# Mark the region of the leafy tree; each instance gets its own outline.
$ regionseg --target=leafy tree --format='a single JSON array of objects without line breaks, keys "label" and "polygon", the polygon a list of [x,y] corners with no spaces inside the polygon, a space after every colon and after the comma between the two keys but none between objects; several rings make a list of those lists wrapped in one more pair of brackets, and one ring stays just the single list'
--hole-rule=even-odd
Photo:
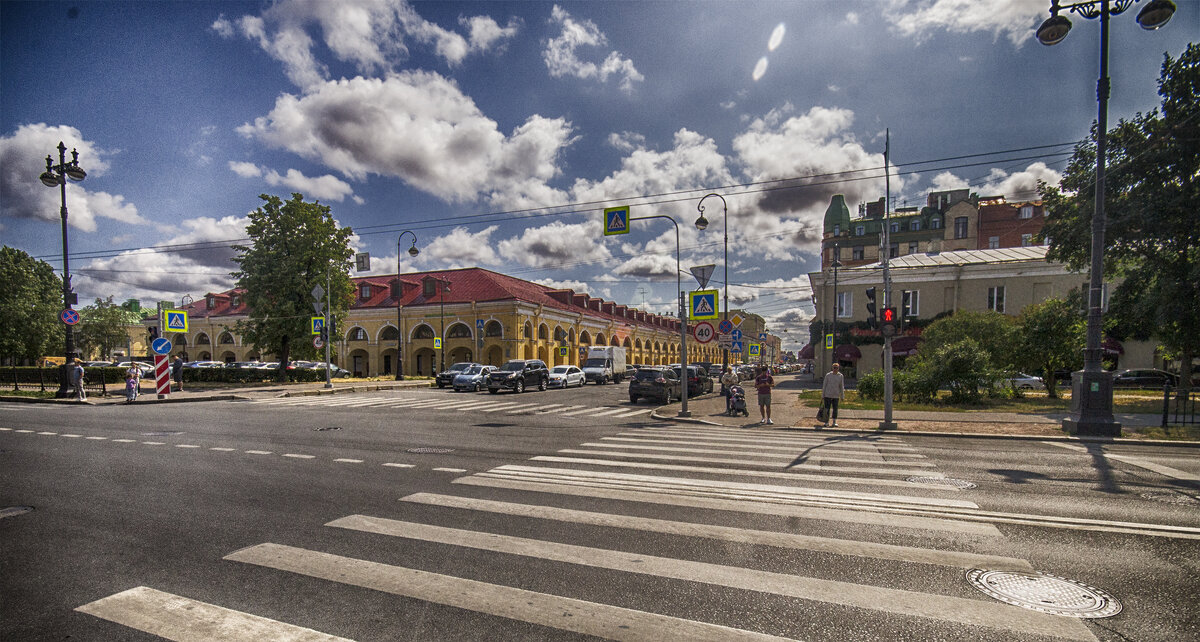
[{"label": "leafy tree", "polygon": [[113,348],[125,346],[129,341],[128,325],[139,324],[142,314],[131,311],[122,304],[114,304],[112,295],[105,299],[97,298],[94,305],[88,306],[81,310],[81,320],[78,341],[84,354],[98,352],[101,357],[107,359],[111,354]]},{"label": "leafy tree", "polygon": [[[318,285],[330,291],[334,318],[344,321],[354,290],[348,275],[352,253],[349,244],[352,229],[338,227],[328,206],[304,201],[301,194],[295,193],[286,202],[275,196],[261,195],[264,204],[249,215],[250,222],[247,229],[252,245],[234,245],[240,270],[233,274],[248,306],[248,319],[238,322],[236,329],[261,354],[275,354],[280,360],[279,378],[284,378],[286,365],[294,353],[301,358],[318,358],[310,340],[310,318],[313,314],[311,291]],[[327,274],[333,286],[327,288]]]},{"label": "leafy tree", "polygon": [[[1105,278],[1122,280],[1112,293],[1108,314],[1135,338],[1156,338],[1171,351],[1179,353],[1186,374],[1194,356],[1200,354],[1200,207],[1200,79],[1200,45],[1191,43],[1177,60],[1166,54],[1159,81],[1160,108],[1119,123],[1109,134],[1106,158],[1105,212],[1108,224],[1105,239]],[[1049,212],[1042,235],[1050,241],[1049,259],[1064,262],[1076,270],[1089,266],[1091,221],[1094,210],[1096,126],[1090,139],[1078,145],[1058,187],[1041,185],[1042,196]],[[1185,394],[1190,382],[1184,375],[1180,391]]]},{"label": "leafy tree", "polygon": [[62,282],[49,264],[37,260],[20,250],[5,246],[0,249],[0,321],[0,357],[16,360],[32,361],[46,355],[62,354],[65,331],[57,316],[63,307]]},{"label": "leafy tree", "polygon": [[990,368],[988,352],[979,342],[969,337],[956,341],[938,346],[931,352],[923,351],[923,355],[914,371],[921,374],[925,379],[948,387],[951,393],[949,399],[951,403],[977,403],[981,399],[980,387],[990,386],[997,376],[997,372]]},{"label": "leafy tree", "polygon": [[1022,369],[1041,376],[1050,397],[1057,398],[1057,388],[1054,374],[1055,370],[1075,370],[1082,366],[1083,356],[1082,351],[1085,344],[1085,321],[1080,315],[1081,297],[1077,296],[1068,299],[1052,299],[1025,307],[1018,319],[1019,330],[1015,339],[1016,366]]},{"label": "leafy tree", "polygon": [[959,343],[969,338],[986,354],[985,361],[990,368],[999,371],[1011,370],[1013,365],[1013,337],[1016,327],[1011,318],[997,312],[990,311],[960,311],[950,316],[939,319],[930,324],[921,335],[924,340],[920,348],[920,355],[930,355],[946,346]]}]

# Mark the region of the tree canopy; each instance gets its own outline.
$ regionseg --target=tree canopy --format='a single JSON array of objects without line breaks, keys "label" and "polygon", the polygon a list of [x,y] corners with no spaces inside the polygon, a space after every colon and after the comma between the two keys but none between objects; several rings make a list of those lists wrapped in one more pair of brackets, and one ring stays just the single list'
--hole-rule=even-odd
[{"label": "tree canopy", "polygon": [[[1111,295],[1108,316],[1114,324],[1133,338],[1154,338],[1181,356],[1186,373],[1194,356],[1200,353],[1200,45],[1190,44],[1178,59],[1165,55],[1159,82],[1160,108],[1121,122],[1108,133],[1104,203],[1107,226],[1105,238],[1105,277],[1122,279]],[[1049,213],[1042,235],[1049,243],[1048,259],[1064,262],[1074,269],[1086,269],[1089,262],[1091,222],[1093,216],[1097,130],[1094,125],[1090,139],[1078,145],[1059,186],[1041,185],[1042,197]]]},{"label": "tree canopy", "polygon": [[251,244],[231,246],[240,254],[234,259],[241,268],[233,274],[248,306],[248,319],[237,324],[237,331],[261,353],[275,354],[281,362],[281,372],[293,355],[313,359],[318,355],[310,340],[310,318],[314,315],[312,291],[318,284],[331,298],[334,319],[344,320],[353,294],[353,288],[348,275],[353,255],[348,243],[353,230],[338,227],[329,207],[315,202],[304,202],[302,194],[294,193],[289,201],[265,194],[260,197],[265,203],[250,214],[247,231]]},{"label": "tree canopy", "polygon": [[142,318],[140,313],[131,310],[123,304],[113,303],[113,297],[109,296],[105,299],[97,298],[94,304],[81,309],[81,322],[78,340],[83,354],[89,354],[95,351],[102,357],[106,358],[111,355],[113,348],[126,346],[129,342],[128,326],[138,324]]},{"label": "tree canopy", "polygon": [[959,343],[967,339],[973,340],[980,351],[986,354],[986,364],[992,369],[998,371],[1012,370],[1014,354],[1012,343],[1015,327],[1011,318],[994,311],[970,311],[964,310],[938,320],[930,324],[921,335],[924,341],[920,349],[921,356],[933,354],[943,347]]},{"label": "tree canopy", "polygon": [[35,259],[23,251],[5,246],[0,249],[0,320],[0,357],[21,360],[33,361],[43,356],[63,354],[65,329],[57,317],[63,306],[62,282],[49,264]]},{"label": "tree canopy", "polygon": [[1042,377],[1050,398],[1057,398],[1057,388],[1054,373],[1058,370],[1075,370],[1082,366],[1085,341],[1085,323],[1080,314],[1081,297],[1076,296],[1069,299],[1050,299],[1024,308],[1018,320],[1019,331],[1014,338],[1015,365],[1028,372]]}]

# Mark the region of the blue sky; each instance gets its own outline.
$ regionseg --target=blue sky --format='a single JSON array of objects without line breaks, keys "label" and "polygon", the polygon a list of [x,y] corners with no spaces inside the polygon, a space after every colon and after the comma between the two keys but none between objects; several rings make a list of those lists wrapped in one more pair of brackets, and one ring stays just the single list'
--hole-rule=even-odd
[{"label": "blue sky", "polygon": [[[1096,118],[1099,23],[1073,15],[1070,37],[1053,48],[1037,44],[1032,32],[1048,15],[1049,0],[925,0],[742,2],[317,2],[2,2],[0,10],[0,240],[61,267],[59,196],[36,179],[60,140],[77,149],[88,179],[68,185],[71,266],[81,303],[100,297],[177,300],[231,287],[228,243],[243,238],[245,215],[259,205],[258,195],[300,193],[329,205],[339,222],[356,230],[355,250],[371,253],[373,274],[395,273],[398,232],[415,230],[421,255],[401,254],[401,270],[479,266],[665,313],[675,311],[675,233],[665,220],[636,222],[630,235],[605,239],[599,230],[602,207],[630,204],[634,215],[667,214],[679,222],[684,266],[723,262],[720,200],[704,201],[712,225],[702,234],[693,225],[700,196],[716,190],[729,202],[731,300],[763,315],[791,349],[805,342],[811,309],[806,272],[817,268],[821,218],[832,194],[844,192],[851,207],[883,195],[884,130],[891,129],[894,203],[920,205],[928,191],[962,186],[1016,200],[1031,198],[1036,179],[1056,181],[1070,151]],[[1134,19],[1145,0],[1112,21],[1110,122],[1154,108],[1163,53],[1177,56],[1200,31],[1200,2],[1183,0],[1170,24],[1157,32],[1143,32]]]}]

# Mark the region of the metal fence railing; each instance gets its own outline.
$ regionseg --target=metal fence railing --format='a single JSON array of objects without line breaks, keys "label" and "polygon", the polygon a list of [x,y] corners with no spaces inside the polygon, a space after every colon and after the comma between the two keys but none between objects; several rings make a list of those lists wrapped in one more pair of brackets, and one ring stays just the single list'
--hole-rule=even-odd
[{"label": "metal fence railing", "polygon": [[1200,397],[1200,392],[1193,390],[1185,396],[1180,395],[1169,385],[1165,385],[1163,395],[1162,428],[1171,425],[1196,424],[1200,423],[1200,418],[1197,414],[1197,401]]},{"label": "metal fence railing", "polygon": [[[61,367],[43,368],[10,366],[0,370],[0,390],[21,391],[37,391],[42,392],[59,390],[62,371]],[[111,368],[85,368],[86,383],[83,389],[90,394],[107,395],[110,384],[115,386],[122,377],[123,369]]]}]

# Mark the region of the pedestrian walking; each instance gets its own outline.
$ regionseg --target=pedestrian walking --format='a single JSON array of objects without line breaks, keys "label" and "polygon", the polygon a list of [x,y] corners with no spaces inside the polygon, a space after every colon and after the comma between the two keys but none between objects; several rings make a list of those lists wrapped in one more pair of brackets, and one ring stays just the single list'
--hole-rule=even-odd
[{"label": "pedestrian walking", "polygon": [[837,428],[838,403],[844,396],[844,377],[840,371],[840,364],[834,363],[830,372],[825,375],[822,388],[822,408],[824,415],[824,425],[828,427],[831,417],[833,422],[833,426]]},{"label": "pedestrian walking", "polygon": [[775,383],[768,367],[764,366],[759,369],[759,373],[755,380],[755,385],[757,392],[760,415],[762,419],[759,423],[764,423],[770,425],[774,423],[771,417],[771,391]]},{"label": "pedestrian walking", "polygon": [[76,357],[70,370],[70,380],[75,389],[75,394],[78,401],[86,401],[86,393],[84,388],[86,381],[85,372],[81,361]]},{"label": "pedestrian walking", "polygon": [[131,403],[135,401],[140,391],[140,381],[142,374],[141,368],[132,362],[125,374],[126,390],[127,403]]},{"label": "pedestrian walking", "polygon": [[183,362],[181,356],[177,355],[171,366],[171,375],[178,387],[178,391],[183,392],[182,383]]},{"label": "pedestrian walking", "polygon": [[730,402],[732,395],[732,389],[738,382],[737,376],[735,375],[731,366],[727,366],[720,379],[720,383],[722,388],[722,393],[726,399],[726,411],[728,412],[730,408]]}]

